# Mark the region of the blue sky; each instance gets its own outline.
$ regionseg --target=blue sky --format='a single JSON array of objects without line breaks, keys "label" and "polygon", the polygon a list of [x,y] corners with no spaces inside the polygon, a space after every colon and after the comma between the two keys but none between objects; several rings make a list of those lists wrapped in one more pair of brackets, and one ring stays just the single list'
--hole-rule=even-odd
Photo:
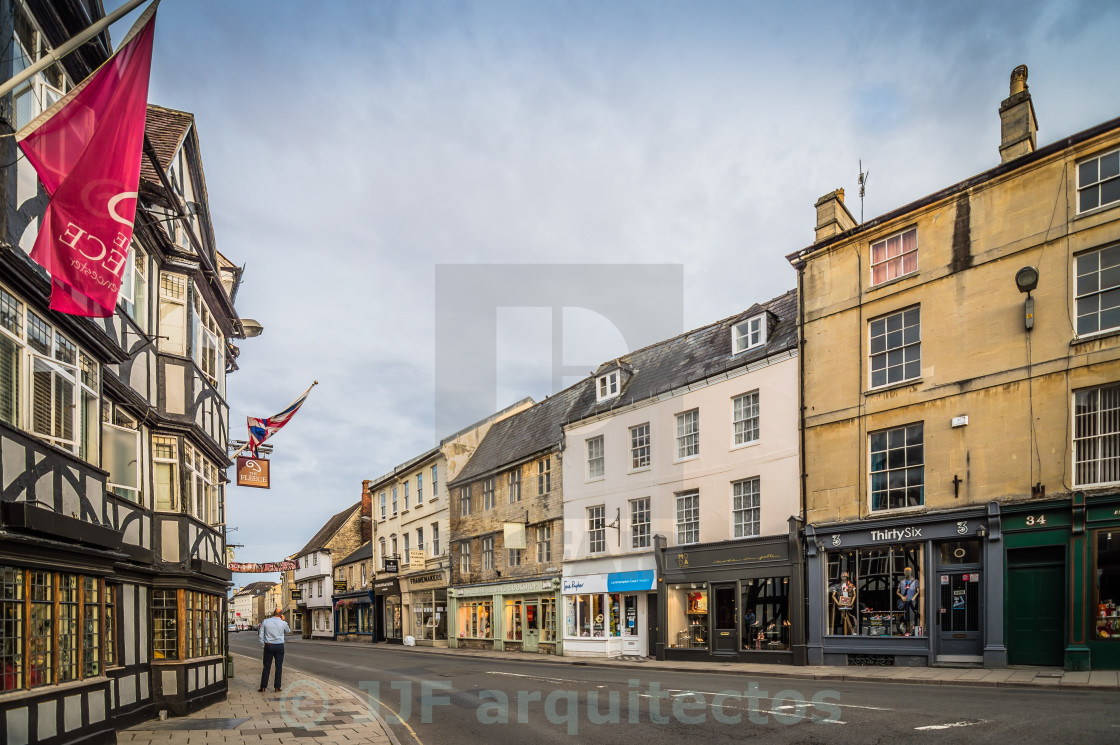
[{"label": "blue sky", "polygon": [[[226,504],[240,561],[274,561],[300,548],[329,515],[359,500],[361,479],[379,476],[449,433],[434,431],[435,266],[442,264],[682,264],[685,326],[692,328],[734,313],[796,285],[785,255],[812,242],[815,199],[840,186],[858,217],[858,162],[871,172],[864,212],[870,218],[998,164],[999,110],[1013,67],[1026,63],[1043,145],[1119,115],[1120,81],[1110,60],[1120,29],[1120,6],[1113,2],[720,3],[716,2],[331,2],[164,0],[158,13],[150,101],[195,113],[219,250],[247,269],[238,310],[266,326],[263,336],[242,342],[241,369],[228,381],[234,437],[243,437],[243,417],[276,414],[315,379],[321,382],[295,420],[273,440],[271,491],[230,487]],[[478,395],[498,406],[551,393],[550,326],[534,309],[511,309],[500,316],[499,385]],[[595,364],[627,350],[609,322],[575,313],[564,338],[565,364]],[[112,29],[122,39],[128,19]]]}]

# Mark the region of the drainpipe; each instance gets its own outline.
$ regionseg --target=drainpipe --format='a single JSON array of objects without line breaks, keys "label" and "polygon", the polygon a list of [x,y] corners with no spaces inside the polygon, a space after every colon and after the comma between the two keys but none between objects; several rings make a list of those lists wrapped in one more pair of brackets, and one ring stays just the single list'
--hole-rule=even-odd
[{"label": "drainpipe", "polygon": [[[807,524],[807,470],[805,424],[806,420],[805,389],[804,381],[805,371],[804,302],[804,271],[805,265],[803,261],[798,265],[798,317],[797,322],[798,334],[799,436],[800,440],[799,455],[800,483],[800,521],[803,529]],[[808,563],[803,552],[799,550],[800,568],[802,591],[801,638],[802,650],[800,655],[795,655],[795,660],[799,657],[804,665],[806,661],[806,646],[808,638],[809,598],[813,591],[808,585]],[[804,539],[805,530],[800,531]],[[799,549],[805,545],[803,540]]]}]

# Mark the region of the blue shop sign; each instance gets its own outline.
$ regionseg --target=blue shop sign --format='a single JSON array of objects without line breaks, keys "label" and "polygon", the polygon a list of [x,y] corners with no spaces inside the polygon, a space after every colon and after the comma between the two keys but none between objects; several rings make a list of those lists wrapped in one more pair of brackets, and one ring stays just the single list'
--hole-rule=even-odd
[{"label": "blue shop sign", "polygon": [[607,582],[608,592],[631,591],[648,591],[656,589],[656,570],[640,570],[627,572],[609,573]]}]

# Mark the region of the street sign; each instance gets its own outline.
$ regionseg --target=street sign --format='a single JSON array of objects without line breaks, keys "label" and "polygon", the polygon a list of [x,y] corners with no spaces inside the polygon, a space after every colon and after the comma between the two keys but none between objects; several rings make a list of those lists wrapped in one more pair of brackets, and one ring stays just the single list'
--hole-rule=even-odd
[{"label": "street sign", "polygon": [[270,489],[269,461],[240,455],[237,459],[237,485],[249,487]]}]

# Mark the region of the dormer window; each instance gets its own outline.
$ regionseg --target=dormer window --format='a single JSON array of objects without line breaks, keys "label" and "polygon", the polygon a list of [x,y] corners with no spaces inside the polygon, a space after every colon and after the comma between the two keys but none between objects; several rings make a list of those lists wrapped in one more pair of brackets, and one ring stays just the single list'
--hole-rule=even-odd
[{"label": "dormer window", "polygon": [[732,326],[733,355],[765,344],[767,340],[767,327],[765,315],[759,315]]},{"label": "dormer window", "polygon": [[597,385],[597,403],[618,396],[620,391],[620,372],[616,369],[598,378]]}]

